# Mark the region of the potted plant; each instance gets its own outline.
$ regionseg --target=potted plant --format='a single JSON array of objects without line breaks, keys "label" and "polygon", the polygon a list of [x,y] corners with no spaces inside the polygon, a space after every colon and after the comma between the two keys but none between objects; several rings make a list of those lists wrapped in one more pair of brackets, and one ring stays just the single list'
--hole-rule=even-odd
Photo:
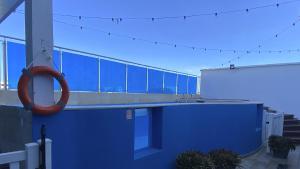
[{"label": "potted plant", "polygon": [[269,137],[268,143],[270,150],[273,154],[274,157],[286,159],[288,156],[289,152],[295,150],[295,145],[291,139],[281,136],[280,136],[273,135]]},{"label": "potted plant", "polygon": [[188,152],[181,153],[181,154],[177,156],[176,163],[176,169],[215,169],[213,164],[211,160],[208,157],[201,153],[196,151],[186,151]]},{"label": "potted plant", "polygon": [[238,154],[235,153],[231,151],[222,149],[218,149],[220,150],[214,150],[209,152],[208,155],[210,159],[211,159],[215,166],[215,169],[235,169],[236,167],[240,167],[241,159]]}]

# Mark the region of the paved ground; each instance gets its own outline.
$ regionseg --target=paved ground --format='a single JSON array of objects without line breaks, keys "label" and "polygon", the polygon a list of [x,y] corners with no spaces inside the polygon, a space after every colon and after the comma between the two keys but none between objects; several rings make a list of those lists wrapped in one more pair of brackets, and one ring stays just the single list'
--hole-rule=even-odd
[{"label": "paved ground", "polygon": [[273,158],[271,154],[269,153],[267,153],[266,148],[261,149],[260,151],[255,154],[245,158],[242,161],[242,169],[286,169],[285,167],[283,168],[277,168],[279,164],[287,165],[288,167],[288,169],[300,169],[300,146],[298,146],[296,150],[297,151],[290,152],[288,159],[284,160],[284,159]]}]

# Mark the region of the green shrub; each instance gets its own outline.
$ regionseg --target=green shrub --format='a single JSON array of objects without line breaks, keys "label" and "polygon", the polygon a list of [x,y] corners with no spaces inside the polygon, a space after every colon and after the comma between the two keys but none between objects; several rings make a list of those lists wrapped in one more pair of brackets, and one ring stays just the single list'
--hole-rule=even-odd
[{"label": "green shrub", "polygon": [[176,160],[176,168],[179,169],[214,169],[214,166],[210,159],[206,156],[199,152],[195,151],[188,151],[178,155],[178,156]]},{"label": "green shrub", "polygon": [[235,169],[236,167],[240,167],[241,159],[238,154],[234,153],[234,152],[222,149],[218,150],[214,150],[208,153],[209,157],[214,164],[215,165],[215,169]]},{"label": "green shrub", "polygon": [[281,136],[277,136],[273,135],[269,137],[268,143],[271,151],[275,157],[283,158],[287,158],[289,151],[292,151],[296,149],[295,145],[291,139]]}]

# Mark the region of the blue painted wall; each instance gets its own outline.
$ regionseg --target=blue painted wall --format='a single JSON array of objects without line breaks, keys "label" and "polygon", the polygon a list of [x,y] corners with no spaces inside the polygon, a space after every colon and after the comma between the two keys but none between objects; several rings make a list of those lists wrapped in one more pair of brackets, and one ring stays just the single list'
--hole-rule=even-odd
[{"label": "blue painted wall", "polygon": [[66,110],[56,115],[44,117],[38,116],[33,116],[33,139],[36,140],[39,136],[39,129],[41,124],[47,124],[47,136],[53,140],[53,169],[67,168],[78,169],[93,169],[97,168],[114,169],[174,169],[176,156],[181,152],[186,150],[195,149],[205,152],[218,148],[225,148],[233,150],[241,154],[245,154],[257,149],[261,144],[262,110],[262,106],[255,104],[196,104],[194,105],[186,105],[162,107],[153,109],[152,122],[153,139],[152,144],[156,149],[145,150],[143,157],[134,152],[134,119],[130,120],[126,120],[126,113],[127,109],[110,109],[88,110]]}]

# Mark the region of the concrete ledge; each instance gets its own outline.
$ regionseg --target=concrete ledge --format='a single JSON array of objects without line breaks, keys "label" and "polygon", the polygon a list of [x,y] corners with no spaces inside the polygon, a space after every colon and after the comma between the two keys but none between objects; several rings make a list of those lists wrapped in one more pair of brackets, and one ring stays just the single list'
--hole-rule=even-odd
[{"label": "concrete ledge", "polygon": [[[192,99],[196,99],[200,98],[200,95],[185,95],[163,94],[144,94],[110,93],[106,93],[84,92],[71,92],[70,97],[68,104],[69,105],[86,105],[109,104],[121,104],[140,103],[144,103],[167,102],[183,102],[186,100]],[[0,105],[21,105],[21,102],[19,100],[16,90],[0,90]],[[60,92],[55,92],[55,96],[56,100],[58,100],[60,96]]]}]

